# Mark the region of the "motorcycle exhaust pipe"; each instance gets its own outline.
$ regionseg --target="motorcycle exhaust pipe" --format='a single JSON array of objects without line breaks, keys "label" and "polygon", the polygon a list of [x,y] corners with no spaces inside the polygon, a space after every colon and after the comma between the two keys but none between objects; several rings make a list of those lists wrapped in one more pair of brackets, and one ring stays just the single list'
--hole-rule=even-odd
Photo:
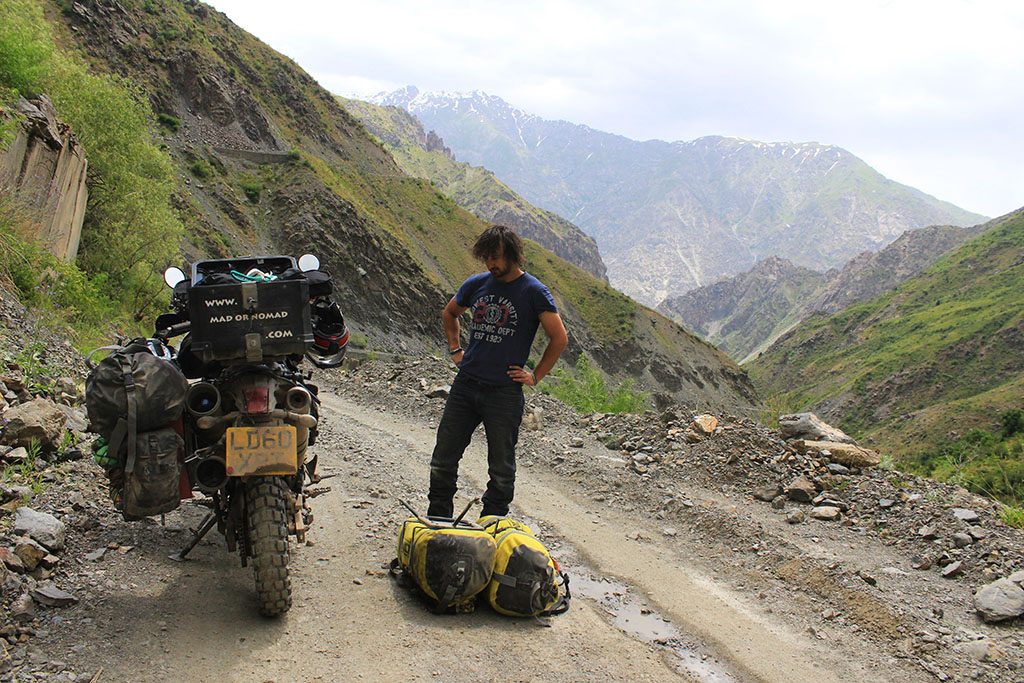
[{"label": "motorcycle exhaust pipe", "polygon": [[186,406],[190,414],[196,418],[216,414],[221,408],[221,395],[216,386],[207,382],[199,382],[189,387],[186,396]]},{"label": "motorcycle exhaust pipe", "polygon": [[212,456],[201,460],[195,467],[196,487],[204,493],[212,494],[222,488],[226,483],[228,478],[225,460],[218,456]]},{"label": "motorcycle exhaust pipe", "polygon": [[[308,416],[311,410],[312,402],[312,397],[309,391],[302,387],[295,386],[288,390],[285,397],[285,402],[289,411],[295,414]],[[305,464],[309,433],[309,427],[299,423],[296,428],[297,461],[300,467]]]},{"label": "motorcycle exhaust pipe", "polygon": [[285,403],[289,411],[301,414],[309,414],[312,401],[311,393],[303,387],[292,387],[287,392],[285,398]]}]

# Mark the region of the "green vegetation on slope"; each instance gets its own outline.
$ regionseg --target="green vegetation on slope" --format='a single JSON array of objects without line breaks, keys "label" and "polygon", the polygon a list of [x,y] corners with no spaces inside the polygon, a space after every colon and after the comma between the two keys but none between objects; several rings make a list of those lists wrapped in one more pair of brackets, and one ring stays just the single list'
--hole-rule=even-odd
[{"label": "green vegetation on slope", "polygon": [[648,396],[642,392],[635,391],[631,381],[627,380],[610,389],[603,374],[595,368],[586,354],[580,354],[572,373],[557,367],[552,373],[550,382],[541,385],[541,391],[552,395],[582,413],[600,412],[605,413],[641,412],[649,407]]},{"label": "green vegetation on slope", "polygon": [[[52,271],[58,274],[52,288],[33,289],[31,294],[24,288],[29,282],[27,273],[18,271],[17,259],[0,264],[18,282],[20,291],[31,303],[42,304],[38,297],[53,293],[53,306],[88,310],[89,315],[73,318],[75,325],[87,338],[98,331],[91,324],[131,326],[162,302],[159,272],[178,248],[183,228],[170,203],[176,184],[170,159],[152,143],[152,113],[141,95],[126,79],[92,73],[81,60],[57,48],[40,4],[34,0],[6,0],[0,7],[0,85],[27,96],[45,93],[52,99],[62,119],[68,122],[83,145],[89,164],[89,197],[77,266],[64,265]],[[14,203],[6,203],[0,211],[9,230],[18,222]],[[44,267],[40,261],[34,261],[35,277],[43,278]],[[115,302],[111,307],[99,305],[100,298]],[[78,293],[78,297],[62,295],[61,291]]]},{"label": "green vegetation on slope", "polygon": [[757,386],[771,400],[794,410],[810,408],[821,412],[858,437],[868,439],[894,455],[906,457],[939,449],[950,429],[963,432],[980,425],[992,424],[1000,413],[1021,405],[1024,393],[1024,212],[1019,211],[992,222],[988,230],[891,292],[828,317],[820,316],[805,321],[747,366]]},{"label": "green vegetation on slope", "polygon": [[949,440],[937,449],[918,454],[909,463],[912,470],[942,480],[962,485],[972,491],[989,496],[1018,507],[1024,504],[1024,410],[1012,409],[1001,414],[999,431],[972,429],[962,437]]}]

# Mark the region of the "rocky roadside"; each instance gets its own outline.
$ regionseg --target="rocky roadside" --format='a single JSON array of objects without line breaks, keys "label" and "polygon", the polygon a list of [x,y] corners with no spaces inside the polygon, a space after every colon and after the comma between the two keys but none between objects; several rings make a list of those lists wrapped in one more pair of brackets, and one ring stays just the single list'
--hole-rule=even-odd
[{"label": "rocky roadside", "polygon": [[[1024,673],[1024,574],[1024,532],[1001,521],[998,504],[957,487],[878,467],[879,454],[822,438],[838,438],[821,432],[786,433],[729,415],[696,415],[673,409],[639,415],[578,415],[553,398],[530,392],[520,450],[520,467],[542,466],[592,492],[593,501],[649,519],[662,538],[650,542],[698,544],[703,560],[719,573],[731,574],[737,586],[755,593],[777,617],[802,623],[819,638],[843,638],[845,633],[860,633],[893,657],[913,661],[937,680],[1018,680]],[[396,363],[370,362],[339,376],[338,390],[367,404],[405,413],[436,425],[454,372],[436,360]]]},{"label": "rocky roadside", "polygon": [[32,639],[64,621],[63,610],[80,602],[84,592],[80,566],[87,561],[86,540],[103,512],[105,492],[94,466],[84,455],[87,422],[83,405],[85,365],[80,355],[65,339],[37,327],[24,309],[13,299],[0,295],[0,487],[0,680],[88,680],[88,676],[76,677],[65,662],[48,660],[32,650]]},{"label": "rocky roadside", "polygon": [[[1001,522],[996,504],[960,489],[874,466],[878,454],[843,445],[836,435],[811,431],[783,433],[730,415],[695,415],[678,408],[636,415],[579,415],[556,400],[531,391],[521,441],[521,467],[539,467],[587,492],[593,503],[637,516],[637,528],[629,539],[691,552],[713,574],[727,578],[736,589],[755,596],[767,615],[799,626],[819,640],[840,642],[855,635],[878,649],[878,657],[912,662],[929,676],[941,680],[1019,680],[1024,672],[1024,574],[1024,533]],[[162,552],[187,540],[185,515],[166,526],[155,520],[128,525],[110,507],[103,474],[87,457],[82,390],[85,368],[79,355],[63,339],[37,331],[18,306],[0,298],[0,347],[5,355],[0,370],[0,460],[4,472],[0,510],[0,680],[92,681],[96,671],[77,671],[73,657],[50,658],[34,644],[83,625],[126,589],[141,548]],[[374,361],[317,378],[324,386],[363,403],[436,425],[454,372],[436,360],[390,362]],[[69,651],[83,653],[94,646],[83,641]]]}]

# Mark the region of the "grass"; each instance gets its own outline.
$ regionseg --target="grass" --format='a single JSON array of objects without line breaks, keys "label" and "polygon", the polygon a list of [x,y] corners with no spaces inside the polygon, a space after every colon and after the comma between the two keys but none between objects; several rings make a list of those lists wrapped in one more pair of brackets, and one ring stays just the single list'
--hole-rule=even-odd
[{"label": "grass", "polygon": [[632,382],[628,380],[614,387],[609,387],[604,375],[594,366],[585,354],[581,354],[576,363],[573,374],[558,368],[551,373],[548,386],[541,385],[542,390],[569,405],[579,412],[586,413],[598,412],[605,413],[634,413],[641,412],[649,407],[648,397],[645,393],[634,390]]},{"label": "grass", "polygon": [[193,176],[201,180],[207,180],[213,176],[214,170],[212,166],[205,160],[201,159],[197,159],[190,164],[189,169]]},{"label": "grass", "polygon": [[163,127],[167,129],[171,132],[177,132],[180,128],[180,119],[168,113],[159,113],[157,116],[157,122]]},{"label": "grass", "polygon": [[1024,502],[1024,423],[1021,409],[1005,411],[1001,418],[1001,428],[997,431],[974,429],[959,438],[949,440],[940,448],[919,454],[909,462],[911,471],[962,486],[974,492],[996,499],[1009,506],[1021,506]]},{"label": "grass", "polygon": [[1020,529],[1024,529],[1024,507],[1007,505],[1003,505],[1000,511],[1000,519],[1009,526]]},{"label": "grass", "polygon": [[[44,489],[43,474],[38,465],[42,455],[42,450],[38,440],[33,440],[27,449],[27,456],[21,461],[14,463],[6,463],[0,473],[0,478],[5,486],[18,485],[28,487],[33,494],[38,494]],[[27,499],[23,503],[28,503]]]}]

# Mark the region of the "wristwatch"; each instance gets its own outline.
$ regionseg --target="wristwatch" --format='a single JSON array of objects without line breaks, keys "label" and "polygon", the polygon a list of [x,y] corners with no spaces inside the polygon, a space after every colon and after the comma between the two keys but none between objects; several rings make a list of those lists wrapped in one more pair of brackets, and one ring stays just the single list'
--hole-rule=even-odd
[{"label": "wristwatch", "polygon": [[464,351],[464,350],[461,346],[449,351],[449,355],[453,356],[459,353]]}]

